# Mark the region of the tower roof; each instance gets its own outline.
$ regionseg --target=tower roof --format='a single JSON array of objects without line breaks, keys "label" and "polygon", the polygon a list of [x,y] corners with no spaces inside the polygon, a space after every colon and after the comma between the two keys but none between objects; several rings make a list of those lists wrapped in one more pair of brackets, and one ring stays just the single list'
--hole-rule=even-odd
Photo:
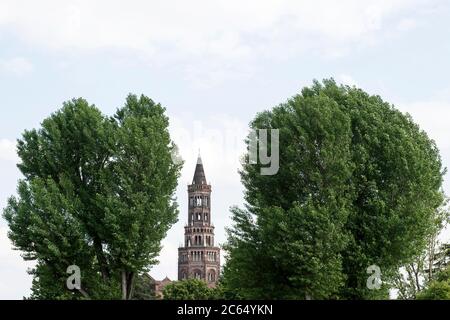
[{"label": "tower roof", "polygon": [[201,157],[199,152],[196,166],[194,175],[193,180],[193,184],[207,184]]}]

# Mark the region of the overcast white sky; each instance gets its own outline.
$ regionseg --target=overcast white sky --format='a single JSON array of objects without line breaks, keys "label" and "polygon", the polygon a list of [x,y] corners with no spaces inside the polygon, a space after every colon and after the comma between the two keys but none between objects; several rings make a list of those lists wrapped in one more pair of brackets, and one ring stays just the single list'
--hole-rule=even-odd
[{"label": "overcast white sky", "polygon": [[[171,131],[186,162],[177,193],[181,210],[178,224],[173,226],[165,240],[160,263],[150,273],[156,278],[167,276],[176,280],[177,268],[177,248],[183,238],[183,226],[187,217],[187,199],[186,186],[192,179],[198,148],[201,148],[206,174],[213,188],[213,218],[219,243],[225,241],[224,226],[229,224],[229,206],[242,204],[242,189],[237,172],[248,122],[256,113],[284,101],[313,80],[331,77],[342,83],[356,85],[371,93],[380,95],[403,111],[410,113],[439,145],[445,166],[450,166],[450,84],[448,76],[450,72],[450,2],[443,0],[427,0],[256,1],[211,0],[207,1],[50,1],[0,0],[0,153],[0,208],[4,208],[7,197],[15,193],[16,182],[21,176],[16,168],[15,141],[25,129],[37,127],[41,121],[68,99],[82,97],[95,104],[106,114],[113,114],[129,92],[146,94],[166,107],[171,120]],[[23,262],[6,237],[6,223],[0,219],[0,299],[19,299],[29,294],[31,279],[25,271],[31,264]],[[450,180],[446,178],[444,189],[450,193]]]}]

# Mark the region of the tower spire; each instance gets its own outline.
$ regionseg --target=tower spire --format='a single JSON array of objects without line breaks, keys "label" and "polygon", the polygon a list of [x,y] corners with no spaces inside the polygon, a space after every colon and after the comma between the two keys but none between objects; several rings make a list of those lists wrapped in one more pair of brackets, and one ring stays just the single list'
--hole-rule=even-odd
[{"label": "tower spire", "polygon": [[197,164],[202,164],[202,161],[200,152],[200,148],[199,147],[198,152]]},{"label": "tower spire", "polygon": [[200,185],[207,184],[202,161],[200,154],[200,149],[199,152],[197,161],[194,175],[193,180],[193,184]]}]

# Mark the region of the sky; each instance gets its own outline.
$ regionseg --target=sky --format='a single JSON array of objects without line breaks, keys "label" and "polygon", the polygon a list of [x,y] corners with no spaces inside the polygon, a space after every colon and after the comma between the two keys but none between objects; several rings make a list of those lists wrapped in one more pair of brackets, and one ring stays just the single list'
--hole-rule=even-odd
[{"label": "sky", "polygon": [[[408,112],[439,146],[444,166],[450,167],[450,61],[450,2],[443,0],[356,0],[326,1],[281,0],[137,1],[102,1],[0,0],[0,209],[5,207],[8,197],[15,194],[17,181],[21,176],[16,166],[18,159],[15,152],[16,141],[26,129],[38,128],[42,120],[61,107],[63,102],[81,96],[98,107],[104,114],[111,115],[124,104],[127,93],[145,94],[165,107],[170,118],[170,130],[185,163],[176,193],[180,209],[179,221],[172,227],[163,243],[159,264],[149,272],[157,279],[177,277],[177,248],[183,240],[183,227],[187,219],[187,185],[192,181],[198,150],[200,148],[207,179],[212,186],[212,220],[216,228],[216,242],[223,243],[226,239],[224,228],[230,223],[229,206],[243,206],[243,191],[238,174],[239,160],[244,151],[243,141],[247,133],[248,124],[255,114],[285,101],[316,80],[333,77],[339,83],[357,86],[392,103],[403,112]],[[8,239],[6,222],[0,218],[0,299],[19,299],[30,294],[31,278],[26,272],[34,263],[23,261]],[[450,195],[450,179],[445,176],[444,191]]]}]

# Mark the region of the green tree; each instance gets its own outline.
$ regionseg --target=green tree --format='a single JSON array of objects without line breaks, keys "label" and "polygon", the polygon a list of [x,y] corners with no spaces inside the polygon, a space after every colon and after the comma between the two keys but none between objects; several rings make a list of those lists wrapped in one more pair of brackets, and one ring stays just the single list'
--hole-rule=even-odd
[{"label": "green tree", "polygon": [[220,288],[209,288],[205,281],[197,279],[188,279],[174,282],[169,284],[164,287],[163,292],[163,298],[167,300],[209,300],[216,299],[220,298]]},{"label": "green tree", "polygon": [[417,300],[450,300],[450,266],[444,270],[438,273],[435,280],[431,281],[428,287],[424,290],[417,294]]},{"label": "green tree", "polygon": [[174,148],[168,132],[168,119],[164,114],[165,109],[144,96],[129,95],[124,106],[111,118],[103,116],[99,110],[82,99],[77,99],[64,103],[63,107],[42,122],[42,128],[26,131],[18,142],[18,152],[21,162],[18,166],[25,177],[18,184],[18,196],[10,198],[3,214],[10,226],[9,236],[16,248],[22,251],[25,260],[37,260],[37,266],[34,272],[33,297],[38,298],[67,298],[67,292],[65,280],[68,276],[66,272],[68,265],[80,266],[82,278],[82,288],[75,298],[118,298],[129,299],[132,295],[133,281],[136,274],[146,270],[153,264],[160,250],[160,242],[172,224],[176,222],[178,211],[173,197],[181,165],[171,162],[171,153]]},{"label": "green tree", "polygon": [[449,265],[450,257],[450,245],[445,243],[440,245],[438,238],[447,225],[450,218],[450,212],[448,209],[448,199],[446,199],[445,204],[436,210],[434,214],[435,226],[434,231],[428,236],[427,245],[424,251],[410,262],[400,268],[393,280],[393,287],[398,289],[398,299],[415,299],[418,294],[429,286],[430,282],[434,280],[435,276]]},{"label": "green tree", "polygon": [[[280,145],[278,174],[261,176],[260,169],[264,165],[244,163],[241,177],[245,188],[246,210],[232,208],[234,226],[228,230],[228,241],[225,247],[229,256],[224,271],[224,283],[243,298],[278,298],[313,299],[332,298],[355,299],[387,297],[388,289],[386,285],[380,290],[369,290],[366,285],[368,277],[367,268],[372,265],[380,266],[385,281],[391,277],[399,267],[421,252],[435,225],[433,213],[443,200],[441,189],[443,171],[438,150],[434,142],[414,123],[409,115],[404,115],[378,96],[371,96],[360,89],[337,85],[332,78],[303,89],[301,93],[271,110],[258,114],[251,124],[251,129],[279,129]],[[267,149],[272,150],[269,140]]]},{"label": "green tree", "polygon": [[144,273],[137,276],[136,276],[132,299],[135,300],[153,300],[156,298],[154,288],[155,290],[154,281],[148,274],[149,273]]}]

